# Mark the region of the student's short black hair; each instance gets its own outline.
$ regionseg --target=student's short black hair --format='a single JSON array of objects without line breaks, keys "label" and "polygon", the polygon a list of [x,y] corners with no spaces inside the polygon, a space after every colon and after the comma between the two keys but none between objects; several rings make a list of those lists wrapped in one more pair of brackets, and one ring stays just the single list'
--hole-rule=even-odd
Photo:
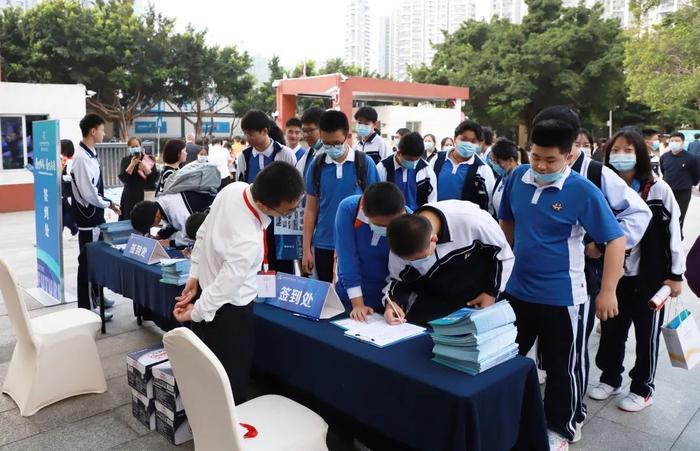
[{"label": "student's short black hair", "polygon": [[74,145],[72,141],[67,139],[64,139],[60,140],[61,149],[60,150],[60,154],[68,158],[70,158],[74,155],[75,151]]},{"label": "student's short black hair", "polygon": [[367,120],[371,122],[378,122],[378,115],[377,110],[370,106],[364,106],[359,108],[356,112],[354,116],[355,120],[358,120],[362,119]]},{"label": "student's short black hair", "polygon": [[232,148],[232,144],[228,141],[223,144],[223,146],[224,148],[230,151]]},{"label": "student's short black hair", "polygon": [[400,139],[398,146],[399,151],[404,155],[415,157],[420,157],[424,155],[425,151],[425,147],[423,139],[421,135],[417,132],[412,132],[405,135]]},{"label": "student's short black hair", "polygon": [[241,120],[241,127],[244,132],[256,131],[259,132],[265,129],[269,132],[271,121],[267,115],[263,112],[259,110],[249,110],[243,117]]},{"label": "student's short black hair", "polygon": [[699,140],[700,140],[700,134],[696,133],[695,135],[694,133],[694,139]]},{"label": "student's short black hair", "polygon": [[571,108],[564,106],[553,106],[544,109],[537,114],[534,119],[530,138],[532,143],[544,147],[557,147],[562,154],[566,154],[570,153],[579,131],[581,127],[579,117]]},{"label": "student's short black hair", "polygon": [[685,135],[679,132],[674,132],[669,135],[669,139],[672,138],[676,137],[680,138],[684,143],[685,139]]},{"label": "student's short black hair", "polygon": [[81,131],[83,137],[86,137],[92,129],[99,127],[99,125],[105,124],[106,122],[102,117],[97,114],[93,113],[87,113],[81,120],[79,124]]},{"label": "student's short black hair", "polygon": [[491,148],[491,156],[497,160],[502,161],[512,160],[516,162],[519,161],[518,157],[519,151],[518,146],[513,142],[507,139],[503,138],[497,141]]},{"label": "student's short black hair", "polygon": [[392,220],[387,229],[387,236],[390,248],[395,254],[402,258],[407,258],[425,250],[429,246],[432,233],[432,226],[429,220],[423,216],[414,214],[412,215],[402,215]]},{"label": "student's short black hair", "polygon": [[274,121],[270,120],[268,131],[268,136],[275,141],[283,145],[286,145],[286,140],[283,132],[277,125]]},{"label": "student's short black hair", "polygon": [[296,127],[301,128],[302,124],[301,120],[298,118],[295,117],[288,119],[285,124],[285,128],[292,127]]},{"label": "student's short black hair", "polygon": [[209,213],[209,208],[205,212],[197,212],[190,215],[187,219],[185,223],[185,230],[187,237],[195,241],[197,232]]},{"label": "student's short black hair", "polygon": [[482,129],[483,139],[484,143],[489,146],[493,144],[493,131],[489,128],[485,127]]},{"label": "student's short black hair", "polygon": [[578,135],[585,135],[588,140],[590,145],[592,146],[595,142],[592,134],[589,130],[584,128],[580,128],[577,134],[577,138],[578,140]]},{"label": "student's short black hair", "polygon": [[343,112],[335,110],[327,110],[321,116],[319,122],[319,127],[321,131],[328,132],[333,132],[341,130],[345,136],[349,133],[349,122],[347,116]]},{"label": "student's short black hair", "polygon": [[167,141],[163,149],[163,161],[168,164],[175,164],[179,162],[180,158],[180,154],[182,150],[186,147],[186,143],[179,139],[172,139]]},{"label": "student's short black hair", "polygon": [[233,140],[235,141],[233,142],[240,142],[242,141],[242,137],[237,135],[238,136],[234,136]]},{"label": "student's short black hair", "polygon": [[251,190],[254,199],[269,207],[274,208],[279,207],[282,202],[295,202],[301,197],[305,190],[304,182],[298,170],[292,165],[288,163],[279,161],[274,161],[257,174],[254,180]]},{"label": "student's short black hair", "polygon": [[649,139],[655,135],[658,135],[660,132],[658,130],[651,128],[646,128],[642,130],[642,134],[644,138],[645,139]]},{"label": "student's short black hair", "polygon": [[635,178],[641,181],[645,181],[652,177],[652,168],[648,148],[643,136],[636,127],[623,127],[608,140],[605,150],[605,163],[616,172],[618,171],[609,164],[610,155],[615,142],[618,138],[622,138],[632,144],[635,149],[636,160],[635,173]]},{"label": "student's short black hair", "polygon": [[317,126],[319,125],[320,119],[324,112],[323,108],[317,107],[312,107],[304,111],[301,118],[301,124],[313,124]]},{"label": "student's short black hair", "polygon": [[395,134],[397,136],[400,138],[407,134],[411,132],[411,130],[407,128],[403,128],[403,127],[397,130]]},{"label": "student's short black hair", "polygon": [[405,213],[405,199],[403,193],[394,183],[386,182],[378,182],[370,185],[365,189],[363,200],[363,211],[368,217],[385,216],[390,216]]},{"label": "student's short black hair", "polygon": [[211,145],[215,145],[222,144],[223,141],[222,138],[218,137],[213,137],[211,140]]},{"label": "student's short black hair", "polygon": [[476,137],[479,141],[483,140],[483,130],[481,126],[476,122],[472,120],[465,120],[458,125],[455,130],[454,134],[455,138],[460,135],[467,131],[472,131],[475,133]]},{"label": "student's short black hair", "polygon": [[143,234],[148,234],[155,221],[156,214],[160,208],[157,202],[145,200],[137,203],[133,208],[130,214],[131,222],[133,229]]}]

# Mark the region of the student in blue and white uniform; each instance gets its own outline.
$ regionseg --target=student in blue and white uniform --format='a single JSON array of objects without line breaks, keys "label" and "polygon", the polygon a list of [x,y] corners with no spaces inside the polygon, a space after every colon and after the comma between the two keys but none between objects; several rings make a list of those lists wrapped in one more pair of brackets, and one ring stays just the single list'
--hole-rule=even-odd
[{"label": "student in blue and white uniform", "polygon": [[436,177],[430,165],[422,158],[425,152],[423,139],[419,133],[412,132],[401,138],[397,152],[393,155],[381,161],[377,166],[380,181],[387,181],[395,184],[403,193],[409,208],[413,210],[429,202],[437,201]]},{"label": "student in blue and white uniform", "polygon": [[527,164],[528,160],[527,153],[523,151],[521,152],[517,145],[511,141],[506,139],[499,139],[491,148],[489,163],[497,178],[495,182],[494,189],[492,193],[492,214],[497,218],[499,208],[502,194],[506,179],[512,172],[516,168],[521,164]]},{"label": "student in blue and white uniform", "polygon": [[[291,149],[271,138],[270,133],[274,125],[264,112],[256,110],[249,110],[241,120],[241,127],[250,146],[242,151],[238,156],[236,180],[251,184],[253,183],[258,173],[274,161],[280,161],[295,165],[297,159]],[[270,270],[278,271],[294,275],[294,260],[277,260],[275,251],[276,243],[273,223],[266,229],[268,248],[272,250],[268,254],[269,266]]]},{"label": "student in blue and white uniform", "polygon": [[[472,203],[458,200],[449,200],[424,205],[413,214],[398,217],[390,223],[387,232],[390,249],[389,270],[391,278],[386,290],[390,298],[398,305],[399,315],[415,323],[423,323],[444,316],[464,306],[483,307],[491,305],[502,290],[510,275],[514,257],[502,231],[490,214]],[[384,313],[388,323],[395,324],[400,322],[391,306],[387,304]]]},{"label": "student in blue and white uniform", "polygon": [[376,311],[382,311],[382,291],[387,282],[389,253],[386,231],[387,225],[396,217],[407,213],[403,194],[393,183],[381,182],[370,185],[363,195],[353,195],[343,200],[339,205],[335,225],[337,264],[337,279],[335,287],[339,297],[344,304],[351,309],[350,317],[360,322]]},{"label": "student in blue and white uniform", "polygon": [[495,181],[493,171],[479,156],[481,151],[482,129],[478,123],[470,120],[466,120],[459,124],[455,130],[455,136],[456,148],[448,153],[440,152],[436,158],[430,162],[437,177],[438,201],[451,199],[466,200],[476,203],[481,209],[488,210],[490,202],[490,195],[493,191]]},{"label": "student in blue and white uniform", "polygon": [[306,149],[301,145],[302,131],[302,121],[298,118],[294,117],[286,120],[284,134],[287,146],[291,149],[294,154],[297,162],[305,153]]},{"label": "student in blue and white uniform", "polygon": [[319,123],[321,115],[324,113],[324,110],[318,107],[312,107],[304,111],[301,118],[301,129],[303,138],[307,145],[307,147],[302,155],[298,156],[296,166],[303,178],[304,177],[316,152],[321,149],[322,143],[320,138]]},{"label": "student in blue and white uniform", "polygon": [[581,124],[576,113],[566,107],[552,107],[542,111],[535,117],[531,135],[530,165],[523,165],[513,171],[506,181],[499,211],[501,225],[510,243],[514,243],[515,264],[503,297],[509,300],[515,312],[518,331],[517,341],[521,355],[526,355],[537,339],[547,377],[545,393],[545,415],[549,431],[550,449],[568,449],[568,442],[580,440],[580,425],[585,418],[586,410],[582,400],[584,391],[582,362],[587,352],[583,345],[589,306],[584,270],[584,234],[588,233],[596,243],[607,243],[601,289],[595,303],[598,317],[604,322],[618,314],[615,290],[622,271],[625,249],[625,240],[623,232],[601,192],[593,184],[569,168],[567,160]]},{"label": "student in blue and white uniform", "polygon": [[347,141],[350,137],[349,122],[344,113],[334,110],[323,112],[319,121],[320,135],[323,144],[320,152],[316,154],[305,175],[305,181],[307,193],[304,215],[302,272],[310,275],[315,267],[319,280],[333,282],[335,243],[334,233],[337,209],[342,200],[350,196],[362,193],[366,186],[379,181],[375,164],[369,156],[350,147]]},{"label": "student in blue and white uniform", "polygon": [[358,109],[354,116],[356,123],[356,132],[359,138],[354,147],[355,150],[361,150],[372,159],[375,164],[385,159],[393,153],[391,149],[384,139],[379,135],[378,131],[379,121],[377,112],[373,107],[366,106]]},{"label": "student in blue and white uniform", "polygon": [[616,288],[620,315],[602,323],[601,338],[596,363],[602,371],[599,384],[590,390],[589,395],[592,399],[602,400],[621,392],[625,345],[631,324],[634,324],[636,343],[636,357],[634,366],[629,374],[632,380],[629,394],[617,403],[620,409],[629,412],[640,411],[653,404],[654,379],[658,361],[660,327],[664,321],[664,307],[657,311],[648,307],[648,302],[663,285],[670,287],[670,297],[676,297],[681,294],[685,260],[681,237],[680,221],[681,211],[668,184],[653,175],[647,148],[641,135],[632,128],[624,128],[612,137],[605,151],[606,160],[649,207],[653,216],[642,239],[631,251],[625,262],[624,275]]}]

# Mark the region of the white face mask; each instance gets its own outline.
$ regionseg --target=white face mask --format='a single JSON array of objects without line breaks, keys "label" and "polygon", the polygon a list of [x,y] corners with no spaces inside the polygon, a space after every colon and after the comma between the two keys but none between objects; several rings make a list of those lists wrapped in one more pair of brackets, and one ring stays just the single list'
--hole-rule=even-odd
[{"label": "white face mask", "polygon": [[418,271],[421,275],[425,275],[435,264],[437,262],[437,258],[434,252],[429,255],[423,258],[417,260],[409,261],[409,264]]},{"label": "white face mask", "polygon": [[207,163],[208,161],[208,156],[204,155],[198,155],[197,161],[200,163]]},{"label": "white face mask", "polygon": [[580,147],[581,152],[583,152],[586,156],[591,157],[592,152],[590,147]]},{"label": "white face mask", "polygon": [[670,142],[669,145],[669,150],[674,153],[680,153],[683,149],[682,144],[677,142]]}]

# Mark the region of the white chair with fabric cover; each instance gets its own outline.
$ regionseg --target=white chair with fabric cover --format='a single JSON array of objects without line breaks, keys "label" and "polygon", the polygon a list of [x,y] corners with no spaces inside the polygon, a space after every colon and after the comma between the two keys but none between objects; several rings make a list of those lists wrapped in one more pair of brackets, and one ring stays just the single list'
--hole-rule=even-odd
[{"label": "white chair with fabric cover", "polygon": [[107,388],[103,371],[95,342],[95,338],[101,326],[100,316],[92,312],[78,307],[47,314],[30,320],[21,292],[14,276],[7,263],[0,258],[0,288],[9,317],[17,339],[2,390],[14,400],[18,407],[22,416],[31,416],[43,407],[69,397],[89,393],[104,393]]},{"label": "white chair with fabric cover", "polygon": [[[217,451],[221,450],[246,451],[266,450],[275,451],[327,451],[326,438],[328,426],[321,417],[309,409],[285,397],[274,395],[265,395],[235,406],[228,376],[220,362],[209,348],[190,329],[179,327],[165,334],[163,341],[172,367],[194,439],[196,451]],[[253,426],[258,433],[256,437],[242,438],[246,431],[239,427],[241,423]]]}]

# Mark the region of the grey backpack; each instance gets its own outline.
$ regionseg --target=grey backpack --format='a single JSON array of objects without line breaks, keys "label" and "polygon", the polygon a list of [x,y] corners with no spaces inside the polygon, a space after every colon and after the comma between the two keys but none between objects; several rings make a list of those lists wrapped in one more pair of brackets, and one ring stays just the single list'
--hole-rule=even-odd
[{"label": "grey backpack", "polygon": [[221,177],[217,167],[210,164],[195,162],[191,162],[175,172],[167,179],[162,194],[172,194],[190,191],[217,194],[221,182]]}]

